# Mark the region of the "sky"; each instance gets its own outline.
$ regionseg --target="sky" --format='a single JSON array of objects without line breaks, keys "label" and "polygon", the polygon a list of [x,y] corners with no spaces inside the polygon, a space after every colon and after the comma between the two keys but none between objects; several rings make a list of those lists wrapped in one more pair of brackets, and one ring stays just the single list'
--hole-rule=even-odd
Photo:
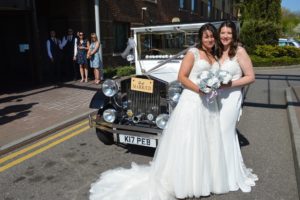
[{"label": "sky", "polygon": [[281,6],[286,8],[293,12],[300,12],[300,0],[282,0],[281,5]]}]

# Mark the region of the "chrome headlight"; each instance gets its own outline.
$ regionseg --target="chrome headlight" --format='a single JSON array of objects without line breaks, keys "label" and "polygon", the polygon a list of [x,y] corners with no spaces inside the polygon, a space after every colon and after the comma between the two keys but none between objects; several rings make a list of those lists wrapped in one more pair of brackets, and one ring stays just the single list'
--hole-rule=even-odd
[{"label": "chrome headlight", "polygon": [[103,82],[102,86],[102,90],[105,95],[109,97],[111,97],[115,95],[118,91],[118,89],[117,85],[115,81],[110,79],[107,79],[107,80]]},{"label": "chrome headlight", "polygon": [[169,115],[167,114],[160,114],[156,119],[156,124],[160,129],[164,129],[166,127],[169,117]]},{"label": "chrome headlight", "polygon": [[173,82],[175,83],[171,83],[169,87],[168,92],[170,102],[172,107],[176,106],[178,102],[182,91],[182,87],[180,83],[178,82]]},{"label": "chrome headlight", "polygon": [[103,118],[106,122],[111,123],[113,123],[115,121],[116,117],[116,110],[114,109],[108,109],[104,111],[103,114]]}]

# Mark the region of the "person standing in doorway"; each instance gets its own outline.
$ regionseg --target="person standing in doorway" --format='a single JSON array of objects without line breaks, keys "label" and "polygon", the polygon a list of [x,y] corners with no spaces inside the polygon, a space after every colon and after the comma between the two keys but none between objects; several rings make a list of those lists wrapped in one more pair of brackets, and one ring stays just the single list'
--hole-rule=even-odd
[{"label": "person standing in doorway", "polygon": [[47,47],[47,51],[48,57],[50,60],[51,71],[53,72],[53,77],[56,83],[61,81],[61,54],[62,56],[61,47],[61,42],[56,36],[56,32],[53,30],[50,31],[50,36],[46,43]]},{"label": "person standing in doorway", "polygon": [[63,59],[64,67],[66,78],[70,79],[72,78],[75,80],[77,80],[78,69],[77,68],[75,62],[73,58],[74,54],[74,48],[75,44],[77,41],[77,39],[74,34],[72,29],[70,27],[67,31],[67,35],[63,37],[62,41],[63,55]]},{"label": "person standing in doorway", "polygon": [[88,69],[87,56],[87,52],[89,49],[89,41],[85,39],[84,34],[83,32],[79,32],[79,38],[75,44],[74,51],[74,58],[73,58],[79,65],[80,69],[81,81],[79,82],[88,82]]}]

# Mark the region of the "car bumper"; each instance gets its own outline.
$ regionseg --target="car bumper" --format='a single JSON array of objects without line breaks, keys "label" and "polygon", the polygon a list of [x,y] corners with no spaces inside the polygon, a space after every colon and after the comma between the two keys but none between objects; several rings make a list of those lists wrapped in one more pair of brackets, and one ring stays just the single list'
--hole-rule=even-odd
[{"label": "car bumper", "polygon": [[[99,129],[102,131],[107,132],[107,134],[113,134],[113,136],[114,142],[119,143],[132,144],[136,145],[145,146],[156,147],[158,143],[158,141],[162,133],[162,129],[143,127],[127,125],[114,124],[108,123],[102,120],[100,117],[94,116],[89,115],[89,126],[94,128]],[[126,138],[128,135],[132,140],[132,138],[137,140],[137,141],[141,140],[141,143],[130,141],[124,141],[124,137]],[[143,139],[146,139],[146,141],[151,141],[151,145],[149,145],[142,143]],[[155,140],[155,145],[153,144],[154,142]]]}]

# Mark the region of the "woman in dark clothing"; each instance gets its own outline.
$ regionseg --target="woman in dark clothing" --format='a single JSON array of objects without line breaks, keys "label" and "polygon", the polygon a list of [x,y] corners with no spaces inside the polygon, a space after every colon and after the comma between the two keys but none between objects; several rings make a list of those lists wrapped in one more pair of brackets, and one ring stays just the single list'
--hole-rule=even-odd
[{"label": "woman in dark clothing", "polygon": [[74,53],[74,58],[79,65],[80,67],[81,82],[88,82],[88,65],[87,56],[87,52],[89,48],[89,41],[84,38],[84,34],[83,32],[79,32],[79,38],[75,44]]}]

